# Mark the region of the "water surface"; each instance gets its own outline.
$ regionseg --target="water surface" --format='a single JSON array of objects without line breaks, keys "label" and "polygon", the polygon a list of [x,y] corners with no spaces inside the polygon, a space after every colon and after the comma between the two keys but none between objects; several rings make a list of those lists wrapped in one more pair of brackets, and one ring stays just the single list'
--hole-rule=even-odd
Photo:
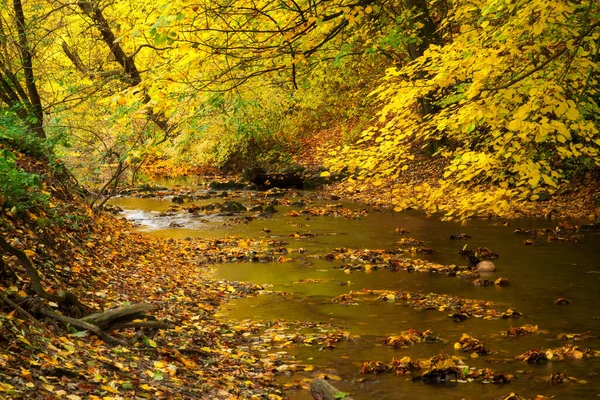
[{"label": "water surface", "polygon": [[[277,206],[279,212],[268,218],[262,217],[245,224],[236,223],[229,217],[215,215],[196,217],[181,213],[166,218],[158,215],[174,204],[167,199],[116,198],[110,202],[124,208],[126,217],[140,224],[139,229],[163,237],[218,237],[234,235],[242,237],[287,240],[289,248],[306,250],[286,255],[294,260],[286,263],[231,263],[217,266],[220,278],[273,285],[272,289],[290,292],[289,296],[263,296],[234,300],[220,310],[224,319],[260,321],[264,320],[309,321],[333,323],[358,336],[355,340],[338,343],[334,349],[320,350],[312,346],[299,346],[290,350],[298,363],[313,364],[316,372],[326,372],[340,376],[343,380],[335,383],[340,389],[351,392],[354,399],[491,399],[502,398],[513,392],[530,399],[540,394],[561,399],[579,399],[600,397],[600,360],[558,361],[537,365],[508,360],[528,350],[555,348],[569,343],[556,338],[561,334],[589,332],[595,336],[600,334],[599,286],[600,280],[600,233],[589,233],[579,242],[546,242],[546,236],[538,236],[539,246],[524,246],[525,237],[513,234],[515,228],[535,229],[556,226],[558,221],[536,220],[515,220],[507,227],[485,220],[471,221],[466,226],[436,220],[415,212],[372,212],[358,221],[337,217],[286,217],[285,212],[298,208]],[[502,276],[511,279],[508,287],[482,287],[471,284],[471,280],[439,275],[381,270],[347,274],[333,267],[342,263],[317,258],[337,247],[381,249],[393,249],[401,236],[395,232],[397,227],[409,230],[408,236],[422,240],[436,252],[426,258],[437,263],[464,265],[465,261],[457,252],[465,244],[472,250],[484,245],[501,256],[495,262],[497,270],[489,280]],[[488,368],[517,375],[512,383],[505,385],[466,383],[433,386],[411,381],[409,377],[389,375],[363,375],[359,373],[362,363],[374,359],[387,362],[394,358],[426,359],[439,353],[464,356],[467,365]],[[510,308],[524,313],[521,319],[484,320],[472,318],[460,323],[453,322],[446,313],[435,311],[417,311],[400,303],[369,301],[346,307],[331,301],[335,296],[362,288],[396,290],[457,295],[461,297],[494,301],[501,304],[500,309]],[[385,336],[394,335],[411,328],[421,330],[430,329],[448,341],[440,344],[417,344],[407,349],[393,349],[381,344]],[[453,345],[464,332],[484,342],[497,354],[471,359],[469,355],[455,351]],[[500,331],[525,324],[537,325],[550,333],[517,338],[501,337]],[[586,383],[549,384],[547,380],[554,372],[561,372]],[[600,348],[600,341],[596,338],[576,343],[581,347]],[[289,238],[290,234],[310,231],[317,236],[304,239]],[[450,241],[449,236],[456,233],[468,233],[473,239]],[[291,392],[293,399],[311,399],[307,391]],[[256,194],[236,199],[248,205],[255,201]],[[558,298],[568,298],[572,305],[562,306],[554,304]],[[313,376],[314,372],[293,375],[288,381]],[[319,277],[323,282],[309,284],[296,282]],[[172,221],[184,226],[170,229]],[[223,201],[211,199],[202,202]],[[586,221],[568,221],[574,224]]]}]

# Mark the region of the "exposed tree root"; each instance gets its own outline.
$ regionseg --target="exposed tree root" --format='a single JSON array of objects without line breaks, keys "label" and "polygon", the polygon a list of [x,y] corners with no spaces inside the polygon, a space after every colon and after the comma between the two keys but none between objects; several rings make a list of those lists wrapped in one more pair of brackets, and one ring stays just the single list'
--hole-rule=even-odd
[{"label": "exposed tree root", "polygon": [[9,244],[4,237],[0,234],[0,248],[6,252],[16,257],[25,269],[31,281],[31,285],[36,294],[42,298],[69,307],[76,314],[82,315],[86,314],[89,308],[80,302],[75,295],[67,291],[61,291],[57,294],[53,294],[48,292],[43,288],[39,274],[37,270],[25,252]]},{"label": "exposed tree root", "polygon": [[0,293],[0,300],[1,300],[8,305],[13,308],[21,315],[26,319],[35,324],[39,326],[41,326],[41,325],[37,319],[24,309],[18,304],[14,302],[7,297],[2,293]]},{"label": "exposed tree root", "polygon": [[[31,301],[22,298],[21,304],[31,303],[36,308],[38,313],[64,323],[92,332],[105,341],[111,343],[126,346],[127,342],[110,336],[105,330],[115,330],[128,328],[141,329],[146,328],[151,330],[168,328],[172,325],[157,320],[155,317],[142,314],[146,311],[151,311],[156,308],[150,304],[142,303],[119,307],[102,312],[88,315],[78,319],[63,315],[49,309],[45,304],[40,306],[37,301]],[[25,269],[31,281],[31,285],[36,294],[42,299],[57,303],[61,307],[68,309],[72,314],[80,317],[89,313],[90,308],[80,302],[75,295],[67,291],[61,291],[57,294],[48,293],[43,287],[39,273],[25,252],[9,244],[7,240],[0,233],[0,248],[6,252],[16,257]],[[36,318],[24,308],[4,295],[0,293],[0,300],[16,310],[25,318],[39,325]]]}]

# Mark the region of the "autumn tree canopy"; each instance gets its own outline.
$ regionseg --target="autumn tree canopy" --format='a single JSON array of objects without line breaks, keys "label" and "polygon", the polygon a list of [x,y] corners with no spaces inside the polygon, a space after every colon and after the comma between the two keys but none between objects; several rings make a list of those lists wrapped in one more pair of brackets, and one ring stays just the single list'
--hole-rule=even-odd
[{"label": "autumn tree canopy", "polygon": [[[106,1],[16,0],[0,4],[0,99],[3,115],[14,115],[33,136],[71,147],[56,150],[82,172],[91,172],[103,165],[113,166],[112,182],[146,163],[205,165],[237,169],[258,164],[285,163],[298,147],[298,139],[339,125],[345,146],[331,160],[332,169],[356,171],[349,179],[375,186],[398,179],[422,157],[443,163],[443,179],[414,188],[415,196],[399,196],[394,202],[398,209],[417,206],[430,210],[470,215],[479,210],[502,212],[514,198],[535,200],[541,191],[551,193],[574,175],[596,166],[599,141],[596,124],[598,9],[593,1],[478,1],[464,2],[413,0],[259,1]],[[469,189],[475,184],[489,187],[470,196]],[[462,199],[449,206],[447,197]]]}]

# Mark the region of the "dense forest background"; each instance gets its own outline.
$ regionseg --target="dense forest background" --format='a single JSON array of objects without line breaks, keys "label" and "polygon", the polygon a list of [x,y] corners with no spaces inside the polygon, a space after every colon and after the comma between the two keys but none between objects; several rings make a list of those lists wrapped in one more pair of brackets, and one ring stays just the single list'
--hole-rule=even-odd
[{"label": "dense forest background", "polygon": [[[18,170],[10,148],[39,152],[63,164],[85,183],[109,187],[120,179],[135,183],[142,176],[220,171],[235,174],[250,166],[279,171],[297,161],[325,165],[331,172],[344,171],[349,192],[391,186],[385,200],[399,210],[412,207],[463,217],[484,213],[507,214],[516,202],[545,200],[573,180],[597,168],[600,139],[597,126],[599,10],[595,1],[472,1],[466,2],[414,0],[302,1],[106,1],[12,1],[0,5],[0,139],[5,152],[0,167],[9,205],[19,205],[17,186],[35,188],[35,178]],[[410,194],[403,189],[408,178]]]}]

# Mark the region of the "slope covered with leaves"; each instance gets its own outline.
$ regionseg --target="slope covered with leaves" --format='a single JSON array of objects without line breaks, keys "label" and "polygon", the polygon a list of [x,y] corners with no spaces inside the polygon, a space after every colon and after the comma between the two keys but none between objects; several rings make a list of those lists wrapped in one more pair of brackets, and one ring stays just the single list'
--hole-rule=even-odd
[{"label": "slope covered with leaves", "polygon": [[[215,318],[215,311],[221,303],[231,298],[257,293],[264,288],[249,284],[219,281],[212,277],[210,264],[222,259],[228,259],[229,247],[237,244],[237,240],[165,240],[133,232],[130,225],[107,214],[94,214],[79,201],[65,201],[53,195],[46,206],[38,205],[21,212],[13,207],[3,207],[0,213],[0,234],[13,247],[23,251],[39,272],[42,284],[48,293],[71,292],[93,312],[138,303],[151,304],[156,318],[169,329],[122,329],[108,332],[110,336],[126,344],[109,343],[88,331],[82,331],[41,314],[43,309],[48,308],[68,317],[75,310],[42,298],[33,292],[27,272],[19,259],[6,252],[1,252],[0,313],[0,397],[17,398],[91,398],[277,398],[280,393],[274,383],[276,356],[251,352],[252,340],[245,332],[261,335],[259,326],[231,326]],[[39,162],[20,154],[19,167],[42,171]],[[44,193],[55,193],[49,181],[44,181]]]}]

